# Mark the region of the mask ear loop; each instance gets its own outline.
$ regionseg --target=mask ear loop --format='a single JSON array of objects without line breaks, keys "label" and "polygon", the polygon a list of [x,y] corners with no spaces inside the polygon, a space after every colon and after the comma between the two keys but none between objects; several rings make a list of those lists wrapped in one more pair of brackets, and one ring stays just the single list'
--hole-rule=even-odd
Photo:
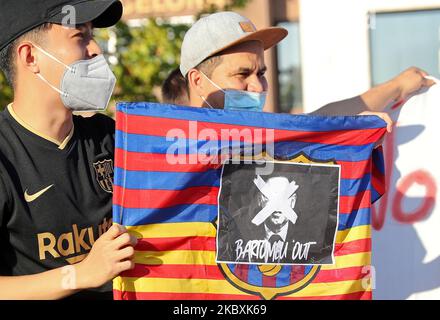
[{"label": "mask ear loop", "polygon": [[65,67],[66,68],[73,73],[75,73],[75,69],[67,65],[63,62],[57,58],[40,47],[34,44],[32,45],[37,48],[39,50],[44,54],[50,58],[54,60]]},{"label": "mask ear loop", "polygon": [[67,97],[67,94],[56,87],[50,83],[49,82],[49,81],[44,78],[40,73],[36,74],[37,78],[38,77],[49,86],[54,90],[58,92],[60,94],[66,97]]},{"label": "mask ear loop", "polygon": [[226,93],[224,89],[223,89],[215,83],[208,77],[207,76],[206,74],[203,73],[205,72],[199,71],[211,84],[224,93]]},{"label": "mask ear loop", "polygon": [[[70,71],[70,72],[75,73],[75,69],[67,65],[51,54],[46,51],[40,47],[32,43],[32,45],[38,49],[41,52],[50,58],[62,65]],[[66,97],[68,96],[67,93],[66,93],[62,91],[58,88],[53,85],[46,79],[40,74],[42,73],[37,73],[36,76],[37,76],[50,87],[61,95]]]},{"label": "mask ear loop", "polygon": [[204,96],[200,96],[203,100],[208,106],[210,109],[215,109],[207,100]]},{"label": "mask ear loop", "polygon": [[[215,83],[203,72],[199,70],[199,71],[211,84],[224,93],[227,93],[224,90]],[[200,96],[209,107],[211,109],[215,109],[207,100],[204,96]]]}]

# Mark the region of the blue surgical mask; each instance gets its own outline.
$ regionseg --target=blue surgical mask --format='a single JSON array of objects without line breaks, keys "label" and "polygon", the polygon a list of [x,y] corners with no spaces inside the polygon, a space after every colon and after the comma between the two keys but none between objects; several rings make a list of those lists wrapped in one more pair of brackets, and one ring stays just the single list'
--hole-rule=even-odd
[{"label": "blue surgical mask", "polygon": [[[239,90],[229,90],[231,89],[224,90],[210,79],[202,72],[201,72],[213,85],[225,94],[224,110],[249,111],[262,112],[266,101],[267,92],[261,92],[261,93]],[[202,96],[202,99],[207,103],[209,107],[213,108],[209,103],[206,98]]]}]

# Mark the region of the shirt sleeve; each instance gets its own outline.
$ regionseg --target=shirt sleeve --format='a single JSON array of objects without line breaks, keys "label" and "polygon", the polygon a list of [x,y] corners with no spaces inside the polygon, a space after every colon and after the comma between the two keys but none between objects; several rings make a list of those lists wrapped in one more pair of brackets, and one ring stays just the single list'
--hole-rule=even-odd
[{"label": "shirt sleeve", "polygon": [[331,103],[324,106],[316,111],[311,113],[311,115],[334,116],[339,116],[337,115],[346,116],[356,115],[364,111],[368,110],[367,106],[360,95],[352,98],[347,99]]}]

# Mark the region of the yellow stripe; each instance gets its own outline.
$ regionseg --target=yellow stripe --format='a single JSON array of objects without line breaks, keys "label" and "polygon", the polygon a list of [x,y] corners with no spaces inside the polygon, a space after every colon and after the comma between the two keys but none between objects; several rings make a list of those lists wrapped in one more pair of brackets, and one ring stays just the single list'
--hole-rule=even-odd
[{"label": "yellow stripe", "polygon": [[63,150],[64,150],[68,143],[71,139],[73,137],[74,131],[74,127],[72,127],[72,129],[68,135],[64,140],[58,147],[58,149]]},{"label": "yellow stripe", "polygon": [[[211,223],[166,223],[162,224],[156,224],[126,227],[128,230],[138,238],[164,238],[197,236],[202,237],[216,237],[216,231],[215,226]],[[336,243],[340,243],[353,241],[367,238],[371,238],[371,226],[359,226],[346,230],[337,232],[336,237]]]},{"label": "yellow stripe", "polygon": [[[246,293],[234,287],[226,280],[177,279],[157,278],[141,278],[117,277],[113,283],[115,289],[128,292],[146,292],[150,293],[154,292],[161,293],[198,293],[217,294],[246,295]],[[344,281],[329,283],[312,283],[300,291],[288,296],[291,297],[309,297],[318,296],[339,295],[353,293],[363,291],[370,291],[369,285],[369,281],[360,280],[354,281]]]},{"label": "yellow stripe", "polygon": [[359,253],[341,256],[336,256],[335,259],[335,265],[324,265],[322,266],[322,270],[330,270],[344,268],[356,267],[365,266],[369,266],[371,263],[371,254],[370,252],[366,252],[364,253]]},{"label": "yellow stripe", "polygon": [[[215,252],[211,251],[197,251],[178,250],[174,251],[162,251],[158,252],[150,251],[139,251],[135,252],[134,260],[136,264],[153,265],[216,265],[215,258]],[[335,265],[330,265],[322,266],[322,270],[327,270],[352,267],[370,265],[371,257],[371,253],[358,253],[341,256],[335,256]]]},{"label": "yellow stripe", "polygon": [[161,238],[184,237],[194,236],[205,237],[216,237],[216,231],[215,226],[211,223],[164,223],[162,224],[154,224],[138,226],[127,227],[127,230],[134,235],[139,238]]},{"label": "yellow stripe", "polygon": [[40,137],[53,143],[57,145],[60,150],[63,150],[72,137],[74,132],[74,128],[72,126],[72,129],[66,138],[61,142],[57,140],[38,131],[31,126],[25,122],[17,115],[13,109],[13,105],[12,103],[7,106],[8,111],[10,114],[14,119],[16,121],[23,127],[29,131]]},{"label": "yellow stripe", "polygon": [[364,239],[371,238],[371,227],[372,226],[369,225],[365,226],[360,226],[349,229],[342,231],[338,231],[336,235],[336,243],[343,243]]}]

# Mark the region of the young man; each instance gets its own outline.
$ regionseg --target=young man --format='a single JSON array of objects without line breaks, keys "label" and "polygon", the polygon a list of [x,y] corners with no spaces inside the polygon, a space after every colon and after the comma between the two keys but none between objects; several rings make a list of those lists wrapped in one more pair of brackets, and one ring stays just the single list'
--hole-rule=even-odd
[{"label": "young man", "polygon": [[111,298],[111,280],[120,273],[134,266],[132,259],[136,240],[122,227],[111,223],[114,143],[114,121],[100,114],[88,119],[72,115],[73,111],[103,110],[108,103],[115,83],[115,79],[93,37],[93,29],[114,25],[122,16],[122,3],[116,0],[69,1],[63,0],[2,0],[0,12],[0,64],[14,90],[14,100],[0,116],[0,299],[55,299],[74,295],[80,297]]},{"label": "young man", "polygon": [[[257,30],[250,20],[234,12],[220,12],[203,18],[196,22],[185,36],[182,47],[180,69],[187,82],[190,105],[196,107],[204,107],[221,108],[233,110],[244,110],[263,111],[268,89],[268,83],[265,77],[266,67],[264,59],[264,51],[274,46],[286,37],[288,33],[285,29],[277,27]],[[328,105],[318,110],[313,114],[328,115],[342,115],[375,114],[383,118],[391,126],[391,121],[387,114],[381,112],[390,102],[402,100],[410,94],[425,86],[429,86],[434,83],[425,79],[426,73],[416,68],[411,68],[389,82],[374,88],[365,93],[361,96]]]}]

